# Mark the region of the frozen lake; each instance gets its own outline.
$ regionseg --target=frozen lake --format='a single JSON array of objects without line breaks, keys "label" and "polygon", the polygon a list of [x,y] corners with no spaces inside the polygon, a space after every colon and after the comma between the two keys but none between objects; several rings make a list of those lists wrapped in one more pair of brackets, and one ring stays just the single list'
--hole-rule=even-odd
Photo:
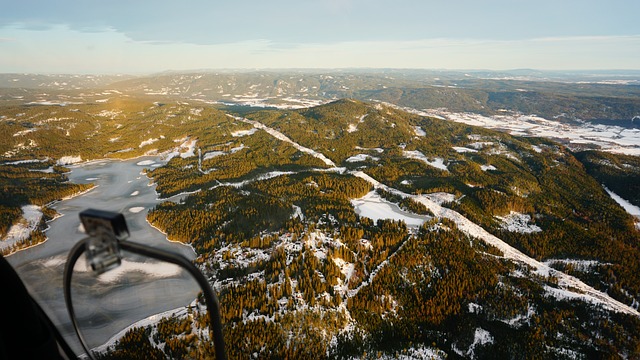
[{"label": "frozen lake", "polygon": [[[149,179],[140,171],[157,163],[158,159],[146,157],[124,161],[99,161],[73,167],[69,177],[73,183],[95,183],[97,187],[85,194],[59,202],[53,206],[62,216],[49,223],[50,227],[46,232],[49,241],[12,255],[6,258],[18,272],[32,294],[43,306],[45,310],[78,352],[80,348],[68,318],[64,301],[62,276],[68,252],[73,245],[86,236],[80,229],[79,212],[88,208],[120,212],[124,214],[131,235],[128,240],[181,254],[191,260],[195,258],[195,253],[190,247],[177,243],[169,242],[163,234],[149,225],[146,220],[147,211],[159,203],[154,186],[149,186]],[[78,261],[74,273],[74,303],[82,325],[83,333],[90,346],[99,346],[120,330],[137,321],[157,313],[187,305],[193,301],[198,290],[194,282],[181,270],[171,265],[138,258],[130,254],[125,254],[125,264],[111,273],[106,273],[97,278],[85,269],[83,258]]]}]

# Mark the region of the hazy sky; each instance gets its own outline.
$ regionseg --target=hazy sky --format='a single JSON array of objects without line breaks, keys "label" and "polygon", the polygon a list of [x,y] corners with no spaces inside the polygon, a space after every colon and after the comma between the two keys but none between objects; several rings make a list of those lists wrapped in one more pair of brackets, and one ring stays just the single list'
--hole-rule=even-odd
[{"label": "hazy sky", "polygon": [[192,1],[160,0],[0,0],[0,72],[85,73],[146,73],[169,70],[240,68],[332,68],[355,67],[478,69],[640,69],[640,1],[632,0],[486,0],[237,0],[233,1],[205,0]]}]

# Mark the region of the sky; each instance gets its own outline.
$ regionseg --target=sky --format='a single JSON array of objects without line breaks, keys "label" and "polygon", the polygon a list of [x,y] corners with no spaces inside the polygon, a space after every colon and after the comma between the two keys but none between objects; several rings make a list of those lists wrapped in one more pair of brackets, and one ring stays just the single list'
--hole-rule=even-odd
[{"label": "sky", "polygon": [[0,0],[0,73],[55,73],[142,74],[173,70],[225,69],[345,68],[487,69],[496,70],[521,69],[568,70],[640,69],[640,1],[630,0],[389,0],[237,0],[233,1],[207,0],[182,1],[168,0]]}]

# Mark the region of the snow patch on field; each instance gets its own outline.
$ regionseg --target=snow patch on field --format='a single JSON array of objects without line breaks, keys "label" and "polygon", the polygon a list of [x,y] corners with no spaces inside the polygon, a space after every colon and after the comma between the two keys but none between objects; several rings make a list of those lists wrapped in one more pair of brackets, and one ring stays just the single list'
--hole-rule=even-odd
[{"label": "snow patch on field", "polygon": [[13,137],[23,136],[30,133],[34,132],[38,129],[34,128],[30,128],[25,130],[19,131],[13,134]]},{"label": "snow patch on field", "polygon": [[420,226],[425,220],[423,217],[417,216],[402,210],[395,204],[383,199],[376,191],[372,191],[361,198],[357,199],[352,199],[351,202],[354,207],[357,214],[361,216],[369,218],[374,221],[387,219],[394,220],[402,220],[409,226]]},{"label": "snow patch on field", "polygon": [[138,213],[146,209],[143,207],[133,207],[128,210],[132,213]]},{"label": "snow patch on field", "polygon": [[389,359],[406,360],[443,360],[447,358],[447,354],[443,351],[435,348],[431,348],[424,345],[417,345],[417,346],[402,350],[400,353],[391,354],[383,354],[379,359],[385,360]]},{"label": "snow patch on field", "polygon": [[160,140],[158,139],[160,138],[151,138],[143,141],[139,144],[139,148],[141,148],[145,146],[150,145]]},{"label": "snow patch on field", "polygon": [[378,153],[383,153],[384,151],[384,149],[380,148],[364,148],[359,146],[355,146],[354,149],[358,150],[373,151],[377,152]]},{"label": "snow patch on field", "polygon": [[341,272],[345,277],[345,284],[348,284],[349,281],[353,275],[355,268],[355,264],[348,262],[347,262],[341,258],[333,258],[333,260],[335,264],[339,268]]},{"label": "snow patch on field", "polygon": [[370,159],[373,161],[377,161],[380,159],[379,158],[371,156],[367,154],[357,154],[346,159],[345,162],[351,162],[349,163],[358,162],[362,162],[368,160],[366,159]]},{"label": "snow patch on field", "polygon": [[222,151],[212,151],[204,154],[202,159],[203,161],[211,159],[216,157],[219,156],[225,155],[226,153]]},{"label": "snow patch on field", "polygon": [[498,169],[495,166],[491,165],[482,165],[480,166],[482,171],[490,171],[488,170],[494,171]]},{"label": "snow patch on field", "polygon": [[478,152],[478,150],[470,148],[464,147],[459,147],[453,146],[455,147],[452,147],[456,152],[461,153],[474,153]]},{"label": "snow patch on field", "polygon": [[408,158],[417,160],[422,161],[428,165],[437,168],[441,170],[448,171],[447,167],[444,163],[444,159],[440,158],[434,158],[434,160],[430,160],[421,152],[417,150],[412,151],[403,151],[403,155]]},{"label": "snow patch on field", "polygon": [[428,134],[419,126],[414,126],[414,131],[415,135],[420,137],[424,137]]},{"label": "snow patch on field", "polygon": [[32,205],[26,205],[21,207],[23,212],[22,219],[16,224],[12,225],[7,234],[0,242],[0,251],[9,248],[19,242],[28,239],[32,231],[36,229],[42,218],[43,214],[40,206]]},{"label": "snow patch on field", "polygon": [[174,140],[174,142],[183,142],[179,146],[168,152],[163,154],[164,161],[169,161],[173,158],[179,156],[182,158],[186,158],[195,156],[195,150],[197,142],[197,139],[191,139],[188,137],[182,139]]},{"label": "snow patch on field", "polygon": [[460,350],[457,346],[453,345],[453,349],[458,355],[469,358],[474,359],[476,358],[475,351],[475,347],[487,344],[491,344],[495,341],[493,337],[488,331],[481,328],[476,328],[474,335],[474,341],[466,351]]},{"label": "snow patch on field", "polygon": [[442,192],[437,192],[435,193],[425,194],[424,196],[438,204],[441,205],[444,203],[450,203],[456,200],[456,196],[453,194]]},{"label": "snow patch on field", "polygon": [[606,192],[620,205],[624,208],[626,212],[633,216],[640,218],[640,207],[634,205],[629,202],[605,187],[604,187]]},{"label": "snow patch on field", "polygon": [[358,130],[356,124],[349,124],[347,130],[348,133],[352,133]]},{"label": "snow patch on field", "polygon": [[102,111],[96,114],[95,115],[103,117],[107,117],[111,119],[115,119],[116,117],[122,113],[122,111],[118,110],[102,110]]},{"label": "snow patch on field", "polygon": [[478,142],[474,142],[467,145],[469,147],[476,150],[480,150],[488,146],[494,145],[494,143],[492,142],[482,142],[476,141]]},{"label": "snow patch on field", "polygon": [[82,162],[82,160],[81,156],[64,156],[57,160],[56,164],[64,166],[64,165],[68,165],[77,163]]},{"label": "snow patch on field", "polygon": [[245,130],[240,130],[232,132],[231,135],[233,137],[242,137],[252,135],[259,129],[256,128],[251,128],[253,129]]},{"label": "snow patch on field", "polygon": [[610,265],[596,260],[589,260],[567,259],[550,259],[543,262],[550,267],[558,264],[571,265],[574,269],[578,271],[585,272],[590,271],[594,267],[602,265]]},{"label": "snow patch on field", "polygon": [[511,232],[515,232],[523,234],[528,234],[540,232],[543,230],[536,225],[528,223],[531,221],[531,216],[529,215],[511,211],[510,214],[503,217],[499,216],[493,216],[497,219],[501,221],[501,229]]}]

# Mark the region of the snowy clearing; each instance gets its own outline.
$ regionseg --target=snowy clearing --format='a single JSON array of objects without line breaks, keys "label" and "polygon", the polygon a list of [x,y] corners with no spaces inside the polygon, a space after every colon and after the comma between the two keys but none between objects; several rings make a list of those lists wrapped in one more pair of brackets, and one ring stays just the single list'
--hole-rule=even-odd
[{"label": "snowy clearing", "polygon": [[605,190],[611,197],[614,200],[625,209],[625,211],[631,215],[636,217],[640,217],[640,207],[634,205],[629,202],[605,187],[604,188]]},{"label": "snowy clearing", "polygon": [[584,272],[589,271],[594,267],[605,265],[611,265],[606,263],[595,260],[589,260],[567,259],[550,259],[543,262],[547,265],[551,266],[559,264],[570,265],[575,270]]},{"label": "snowy clearing", "polygon": [[417,150],[412,151],[403,151],[403,155],[408,158],[418,160],[423,162],[430,166],[437,168],[444,171],[448,171],[447,167],[444,163],[444,159],[440,158],[436,158],[432,161],[428,158],[421,152]]},{"label": "snowy clearing", "polygon": [[82,162],[82,160],[81,156],[64,156],[57,160],[56,164],[64,166],[64,165],[68,165],[77,163]]},{"label": "snowy clearing", "polygon": [[438,192],[434,193],[426,194],[423,195],[438,204],[441,205],[444,203],[450,203],[456,200],[456,196],[453,194],[442,192]]},{"label": "snowy clearing", "polygon": [[371,219],[375,222],[380,219],[401,220],[405,222],[409,226],[416,227],[421,225],[425,222],[425,218],[406,212],[399,208],[396,204],[389,202],[381,197],[376,191],[371,191],[363,197],[358,199],[352,199],[351,202],[354,207],[357,214]]},{"label": "snowy clearing", "polygon": [[213,152],[208,152],[203,155],[202,159],[203,161],[207,160],[220,156],[225,155],[226,153],[222,151],[211,151]]},{"label": "snowy clearing", "polygon": [[456,152],[461,153],[474,153],[478,152],[478,150],[470,148],[464,147],[459,147],[453,146],[455,147],[452,147]]},{"label": "snowy clearing", "polygon": [[139,144],[139,148],[141,148],[145,146],[150,145],[160,140],[159,138],[151,138],[143,141]]},{"label": "snowy clearing", "polygon": [[420,137],[424,137],[428,134],[419,126],[414,126],[414,131],[415,135]]},{"label": "snowy clearing", "polygon": [[511,211],[510,214],[502,217],[500,216],[493,216],[497,219],[501,221],[501,228],[506,231],[519,233],[524,234],[528,234],[540,232],[543,230],[536,225],[528,223],[531,221],[531,216],[529,215]]},{"label": "snowy clearing", "polygon": [[256,128],[251,128],[253,129],[245,130],[240,130],[232,132],[231,135],[233,137],[242,137],[252,135],[259,129]]},{"label": "snowy clearing", "polygon": [[349,163],[358,162],[362,162],[368,160],[366,159],[370,159],[373,161],[377,161],[380,159],[367,154],[357,154],[346,159],[345,162],[351,162]]}]

